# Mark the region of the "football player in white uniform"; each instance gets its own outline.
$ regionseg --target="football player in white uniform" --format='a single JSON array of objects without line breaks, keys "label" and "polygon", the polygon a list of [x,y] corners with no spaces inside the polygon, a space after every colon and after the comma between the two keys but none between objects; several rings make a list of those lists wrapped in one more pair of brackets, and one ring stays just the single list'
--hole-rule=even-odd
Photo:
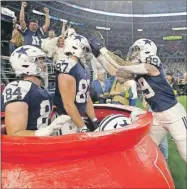
[{"label": "football player in white uniform", "polygon": [[48,92],[40,87],[42,79],[46,78],[47,72],[46,65],[44,61],[46,56],[44,52],[38,48],[33,46],[26,45],[18,48],[12,54],[10,58],[10,62],[17,76],[23,76],[23,80],[14,81],[8,84],[5,88],[3,92],[4,101],[5,105],[5,120],[7,135],[14,136],[48,136],[53,134],[57,130],[62,127],[63,124],[70,120],[70,116],[62,116],[53,121],[48,127],[49,116],[52,109],[52,102]]},{"label": "football player in white uniform", "polygon": [[172,89],[168,83],[165,74],[162,63],[157,55],[157,48],[154,42],[148,39],[140,39],[135,42],[129,50],[127,57],[127,61],[118,61],[119,57],[110,56],[112,55],[105,47],[104,41],[101,35],[95,35],[95,34],[90,37],[90,44],[92,48],[93,52],[105,69],[114,74],[118,71],[118,74],[124,77],[129,77],[130,74],[133,78],[133,74],[135,74],[135,79],[139,87],[143,93],[145,98],[147,102],[150,106],[153,112],[153,124],[151,128],[151,136],[158,146],[169,131],[175,141],[178,148],[180,154],[185,161],[187,161],[187,121],[186,112],[184,108],[181,104],[177,102],[175,95]]},{"label": "football player in white uniform", "polygon": [[86,66],[86,62],[89,58],[91,49],[89,44],[86,38],[80,35],[76,34],[72,34],[67,37],[64,42],[64,53],[68,57],[56,62],[56,85],[55,96],[54,101],[57,108],[57,115],[69,115],[73,121],[66,127],[64,127],[57,133],[61,135],[73,133],[77,132],[88,131],[88,129],[82,117],[86,114],[91,120],[93,124],[93,127],[97,127],[98,123],[94,110],[92,101],[89,94],[90,80],[90,75],[88,67]]}]

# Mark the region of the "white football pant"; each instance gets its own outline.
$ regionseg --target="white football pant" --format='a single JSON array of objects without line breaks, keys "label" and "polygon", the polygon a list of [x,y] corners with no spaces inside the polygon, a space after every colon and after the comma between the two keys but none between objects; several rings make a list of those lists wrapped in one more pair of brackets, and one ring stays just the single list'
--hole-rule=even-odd
[{"label": "white football pant", "polygon": [[179,103],[176,104],[176,105],[169,109],[162,112],[153,112],[153,122],[150,133],[152,138],[158,146],[160,144],[169,131],[169,132],[173,138],[176,144],[180,154],[183,159],[187,162],[187,117],[186,112],[183,106]]}]

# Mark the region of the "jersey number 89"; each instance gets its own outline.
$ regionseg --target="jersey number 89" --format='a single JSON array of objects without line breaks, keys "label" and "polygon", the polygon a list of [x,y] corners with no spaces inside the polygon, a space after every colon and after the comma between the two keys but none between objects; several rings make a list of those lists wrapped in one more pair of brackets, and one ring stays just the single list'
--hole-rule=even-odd
[{"label": "jersey number 89", "polygon": [[140,88],[144,95],[146,99],[148,99],[154,96],[155,94],[155,93],[146,80],[142,77],[138,79],[138,83]]}]

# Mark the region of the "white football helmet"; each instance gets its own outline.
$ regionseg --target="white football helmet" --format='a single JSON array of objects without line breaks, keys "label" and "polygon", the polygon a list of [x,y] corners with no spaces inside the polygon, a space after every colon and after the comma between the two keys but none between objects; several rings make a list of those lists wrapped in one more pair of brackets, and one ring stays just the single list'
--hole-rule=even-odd
[{"label": "white football helmet", "polygon": [[18,48],[11,54],[10,58],[10,62],[15,72],[16,76],[26,75],[37,76],[44,79],[47,77],[47,66],[45,62],[46,54],[40,49],[36,47],[30,45],[26,45]]},{"label": "white football helmet", "polygon": [[86,63],[86,62],[89,58],[91,52],[91,48],[88,41],[85,37],[81,36],[82,35],[74,34],[76,35],[71,35],[66,38],[64,42],[64,54],[67,55],[72,55],[78,58],[81,62],[82,63]]},{"label": "white football helmet", "polygon": [[116,129],[124,127],[130,124],[131,124],[131,119],[121,114],[113,114],[108,116],[102,120],[99,126],[95,131],[103,131]]},{"label": "white football helmet", "polygon": [[156,44],[152,41],[148,39],[142,38],[144,39],[140,39],[134,42],[134,43],[129,49],[129,51],[127,57],[127,61],[131,61],[135,63],[146,63],[146,59],[150,56],[156,55],[157,53],[157,48]]},{"label": "white football helmet", "polygon": [[72,28],[68,28],[65,32],[65,38],[66,38],[72,35],[76,35],[76,31]]}]

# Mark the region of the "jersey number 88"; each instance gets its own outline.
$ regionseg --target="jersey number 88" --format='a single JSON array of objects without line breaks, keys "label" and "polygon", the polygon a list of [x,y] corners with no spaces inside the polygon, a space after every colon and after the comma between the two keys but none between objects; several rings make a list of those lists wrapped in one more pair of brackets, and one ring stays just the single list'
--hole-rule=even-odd
[{"label": "jersey number 88", "polygon": [[79,86],[79,91],[76,96],[76,102],[79,103],[85,103],[87,99],[89,82],[91,81],[82,79],[81,81],[80,79]]}]

